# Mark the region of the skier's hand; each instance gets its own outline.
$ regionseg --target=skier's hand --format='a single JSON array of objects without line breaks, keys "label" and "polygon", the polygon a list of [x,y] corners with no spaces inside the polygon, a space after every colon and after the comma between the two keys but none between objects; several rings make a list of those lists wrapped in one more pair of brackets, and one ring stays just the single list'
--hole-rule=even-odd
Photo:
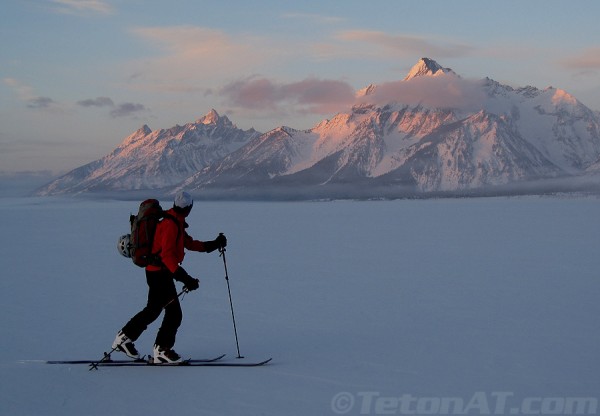
[{"label": "skier's hand", "polygon": [[193,291],[199,288],[199,279],[191,278],[190,276],[190,280],[185,283],[184,286],[188,291]]},{"label": "skier's hand", "polygon": [[220,233],[218,237],[215,240],[215,242],[218,248],[221,250],[227,246],[227,240],[226,236],[222,233]]},{"label": "skier's hand", "polygon": [[221,233],[215,240],[209,241],[204,242],[205,249],[207,253],[211,253],[213,251],[218,249],[221,250],[226,247],[227,243],[227,240],[224,234]]}]

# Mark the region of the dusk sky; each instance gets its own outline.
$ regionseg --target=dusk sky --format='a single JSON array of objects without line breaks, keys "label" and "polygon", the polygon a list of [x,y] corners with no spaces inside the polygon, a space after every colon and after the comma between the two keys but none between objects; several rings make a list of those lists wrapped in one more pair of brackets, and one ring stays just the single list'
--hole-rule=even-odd
[{"label": "dusk sky", "polygon": [[371,84],[401,80],[421,57],[429,57],[467,79],[491,78],[514,87],[531,85],[541,89],[551,86],[564,89],[593,110],[600,111],[600,0],[430,1],[373,0],[365,1],[305,0],[301,1],[103,0],[3,0],[0,18],[0,173],[45,170],[58,174],[105,156],[127,136],[146,123],[153,130],[195,121],[213,108],[243,129],[254,127],[262,133],[282,125],[304,130],[344,109],[355,91]]}]

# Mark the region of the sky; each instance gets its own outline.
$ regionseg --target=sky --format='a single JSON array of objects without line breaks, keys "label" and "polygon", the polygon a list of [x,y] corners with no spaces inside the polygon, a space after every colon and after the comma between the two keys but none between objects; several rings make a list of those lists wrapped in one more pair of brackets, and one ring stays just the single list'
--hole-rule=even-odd
[{"label": "sky", "polygon": [[531,85],[541,89],[551,86],[564,89],[593,110],[600,111],[600,30],[597,25],[600,3],[596,0],[411,1],[395,0],[246,1],[160,0],[4,0],[0,17],[0,174],[41,171],[51,177],[100,158],[111,152],[124,138],[145,124],[154,130],[192,122],[214,109],[241,128],[265,132],[283,125],[305,130],[341,111],[356,91],[373,83],[380,84],[401,80],[421,57],[429,57],[467,79],[489,78],[514,87]]}]

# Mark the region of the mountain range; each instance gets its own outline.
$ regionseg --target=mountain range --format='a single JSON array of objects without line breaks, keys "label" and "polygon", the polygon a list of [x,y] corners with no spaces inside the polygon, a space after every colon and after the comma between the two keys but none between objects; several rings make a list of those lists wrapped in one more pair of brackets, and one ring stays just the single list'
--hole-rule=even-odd
[{"label": "mountain range", "polygon": [[214,110],[194,123],[153,132],[146,125],[125,139],[113,152],[101,159],[76,169],[38,190],[39,195],[109,191],[148,191],[169,194],[181,189],[206,197],[245,198],[278,198],[385,197],[474,194],[579,190],[582,183],[600,186],[600,116],[563,90],[551,87],[541,90],[530,86],[514,88],[489,79],[465,79],[431,59],[422,58],[403,80],[378,85],[372,84],[358,91],[353,106],[307,130],[298,130],[283,126],[262,134],[254,130],[240,130],[225,116],[221,116]]},{"label": "mountain range", "polygon": [[177,185],[201,169],[233,152],[260,134],[253,129],[247,130],[238,129],[226,116],[222,117],[213,109],[208,114],[194,122],[185,125],[154,131],[145,125],[127,137],[118,147],[105,157],[75,169],[37,190],[39,195],[72,194],[87,192],[127,191],[140,190],[166,190]]}]

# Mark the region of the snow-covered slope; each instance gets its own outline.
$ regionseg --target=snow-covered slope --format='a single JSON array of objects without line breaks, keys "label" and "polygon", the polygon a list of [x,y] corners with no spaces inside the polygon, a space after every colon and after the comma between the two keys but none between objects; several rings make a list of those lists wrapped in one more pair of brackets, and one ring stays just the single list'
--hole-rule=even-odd
[{"label": "snow-covered slope", "polygon": [[37,191],[40,195],[97,191],[113,191],[166,188],[177,184],[204,167],[234,151],[259,134],[253,129],[245,131],[239,129],[225,116],[221,116],[213,109],[206,115],[195,122],[180,126],[153,131],[145,125],[125,139],[115,150],[105,157],[68,173]]},{"label": "snow-covered slope", "polygon": [[[14,199],[0,198],[2,268],[0,336],[0,414],[9,416],[97,416],[120,415],[226,416],[409,415],[597,415],[600,386],[600,332],[598,326],[600,288],[598,246],[600,198],[506,198],[298,203],[196,202],[188,221],[191,236],[210,240],[222,231],[228,236],[227,262],[241,354],[247,358],[238,361],[223,263],[218,253],[187,253],[183,267],[202,284],[181,301],[184,316],[174,349],[183,356],[200,358],[226,353],[225,361],[237,362],[273,357],[271,364],[260,368],[104,368],[90,373],[86,366],[49,366],[41,360],[99,358],[111,345],[117,330],[146,303],[145,272],[117,253],[114,240],[127,229],[129,214],[137,209],[137,202],[76,200],[56,198]],[[142,354],[150,353],[161,321],[151,325],[135,344]]]}]

